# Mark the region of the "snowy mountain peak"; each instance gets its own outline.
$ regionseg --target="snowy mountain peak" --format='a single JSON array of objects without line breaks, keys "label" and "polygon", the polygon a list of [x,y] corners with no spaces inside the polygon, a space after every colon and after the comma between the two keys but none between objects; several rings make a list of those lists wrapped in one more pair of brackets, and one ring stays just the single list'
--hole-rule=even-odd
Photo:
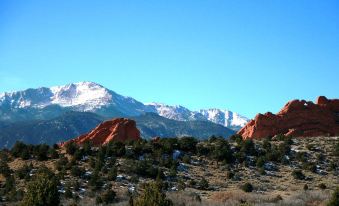
[{"label": "snowy mountain peak", "polygon": [[[185,107],[180,105],[173,106],[160,103],[154,103],[144,104],[130,97],[126,97],[118,94],[94,82],[85,81],[83,82],[73,83],[61,86],[55,86],[50,88],[42,87],[35,89],[26,89],[28,90],[0,94],[0,110],[9,111],[15,111],[18,109],[39,109],[44,108],[50,105],[56,105],[77,111],[90,111],[107,117],[120,116],[137,116],[146,112],[152,112],[164,117],[171,119],[182,121],[200,120],[201,121],[210,121],[236,130],[243,126],[247,123],[248,119],[236,113],[234,113],[228,110],[214,109],[201,110],[197,111],[192,111]],[[5,118],[10,119],[10,115]]]},{"label": "snowy mountain peak", "polygon": [[203,109],[199,110],[200,113],[210,121],[215,122],[213,123],[221,124],[227,127],[232,128],[237,130],[238,129],[244,126],[249,120],[249,119],[234,112],[224,109],[218,109],[215,108],[211,109]]},{"label": "snowy mountain peak", "polygon": [[81,82],[77,83],[74,83],[61,86],[52,87],[50,88],[53,94],[51,99],[51,103],[60,105],[64,107],[83,105],[85,111],[88,111],[98,107],[103,106],[109,103],[112,97],[109,90],[98,84],[91,82]]},{"label": "snowy mountain peak", "polygon": [[146,104],[154,110],[154,112],[158,113],[159,115],[167,118],[176,120],[180,121],[197,120],[204,120],[204,119],[201,115],[196,112],[191,111],[188,109],[180,105],[178,105],[172,106],[160,103],[153,103],[155,102]]}]

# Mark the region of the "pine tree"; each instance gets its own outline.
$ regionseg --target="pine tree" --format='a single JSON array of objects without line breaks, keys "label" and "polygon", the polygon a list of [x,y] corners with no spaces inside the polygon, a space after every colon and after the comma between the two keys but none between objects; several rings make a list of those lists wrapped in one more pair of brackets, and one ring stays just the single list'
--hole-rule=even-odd
[{"label": "pine tree", "polygon": [[22,204],[22,206],[55,206],[59,205],[60,201],[60,199],[57,187],[59,183],[55,175],[51,171],[46,168],[39,170],[35,178],[29,183],[27,188],[27,192],[24,197]]}]

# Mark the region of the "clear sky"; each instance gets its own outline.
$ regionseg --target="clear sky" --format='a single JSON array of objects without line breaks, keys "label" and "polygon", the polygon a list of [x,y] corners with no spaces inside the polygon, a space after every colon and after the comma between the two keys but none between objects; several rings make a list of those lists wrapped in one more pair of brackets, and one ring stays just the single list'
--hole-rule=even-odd
[{"label": "clear sky", "polygon": [[121,94],[133,97],[142,102],[161,102],[169,104],[180,104],[191,109],[208,108],[226,108],[252,118],[256,113],[269,111],[276,112],[289,100],[295,98],[313,100],[319,95],[325,95],[331,98],[339,98],[339,1],[322,0],[235,0],[231,1],[221,0],[180,0],[176,1],[158,0],[151,1],[109,0],[92,1],[78,0],[37,1],[23,0],[1,0],[0,5],[0,92],[24,89],[30,87],[61,85],[85,80],[99,83]]}]

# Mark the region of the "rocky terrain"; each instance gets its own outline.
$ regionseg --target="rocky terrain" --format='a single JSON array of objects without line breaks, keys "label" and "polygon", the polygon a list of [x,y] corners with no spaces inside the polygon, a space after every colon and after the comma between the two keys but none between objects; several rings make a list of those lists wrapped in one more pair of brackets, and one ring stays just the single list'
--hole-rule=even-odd
[{"label": "rocky terrain", "polygon": [[[60,148],[56,147],[43,149],[43,146],[31,146],[18,143],[9,151],[1,151],[1,161],[0,192],[2,199],[1,205],[15,205],[24,200],[28,192],[27,185],[32,183],[45,165],[58,179],[58,193],[62,205],[93,205],[97,204],[122,205],[130,205],[131,199],[136,201],[144,194],[145,184],[151,182],[161,183],[163,189],[161,190],[174,205],[312,205],[326,205],[339,182],[338,175],[339,138],[335,137],[300,138],[289,138],[281,136],[272,139],[250,140],[242,140],[237,135],[227,141],[221,138],[214,137],[204,141],[198,141],[192,138],[185,138],[161,139],[150,141],[139,140],[124,144],[120,142],[110,143],[101,147],[91,147],[86,143],[79,147],[73,144]],[[109,191],[111,199],[106,196]]]}]

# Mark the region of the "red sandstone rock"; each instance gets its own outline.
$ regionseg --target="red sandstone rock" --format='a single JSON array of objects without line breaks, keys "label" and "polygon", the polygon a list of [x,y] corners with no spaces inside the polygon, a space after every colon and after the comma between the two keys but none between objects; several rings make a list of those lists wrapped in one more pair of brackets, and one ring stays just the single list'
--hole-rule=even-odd
[{"label": "red sandstone rock", "polygon": [[293,100],[287,103],[282,109],[282,110],[275,115],[271,113],[259,114],[238,132],[244,139],[249,138],[257,138],[272,137],[278,134],[290,135],[296,137],[332,136],[339,136],[339,99],[330,100],[323,96],[317,98],[316,104],[302,100]]},{"label": "red sandstone rock", "polygon": [[124,118],[117,118],[102,123],[90,132],[86,134],[80,136],[60,145],[64,145],[70,142],[74,142],[78,144],[81,144],[89,140],[93,145],[98,146],[106,144],[112,141],[121,141],[123,142],[129,140],[140,140],[140,132],[136,126],[136,121]]}]

